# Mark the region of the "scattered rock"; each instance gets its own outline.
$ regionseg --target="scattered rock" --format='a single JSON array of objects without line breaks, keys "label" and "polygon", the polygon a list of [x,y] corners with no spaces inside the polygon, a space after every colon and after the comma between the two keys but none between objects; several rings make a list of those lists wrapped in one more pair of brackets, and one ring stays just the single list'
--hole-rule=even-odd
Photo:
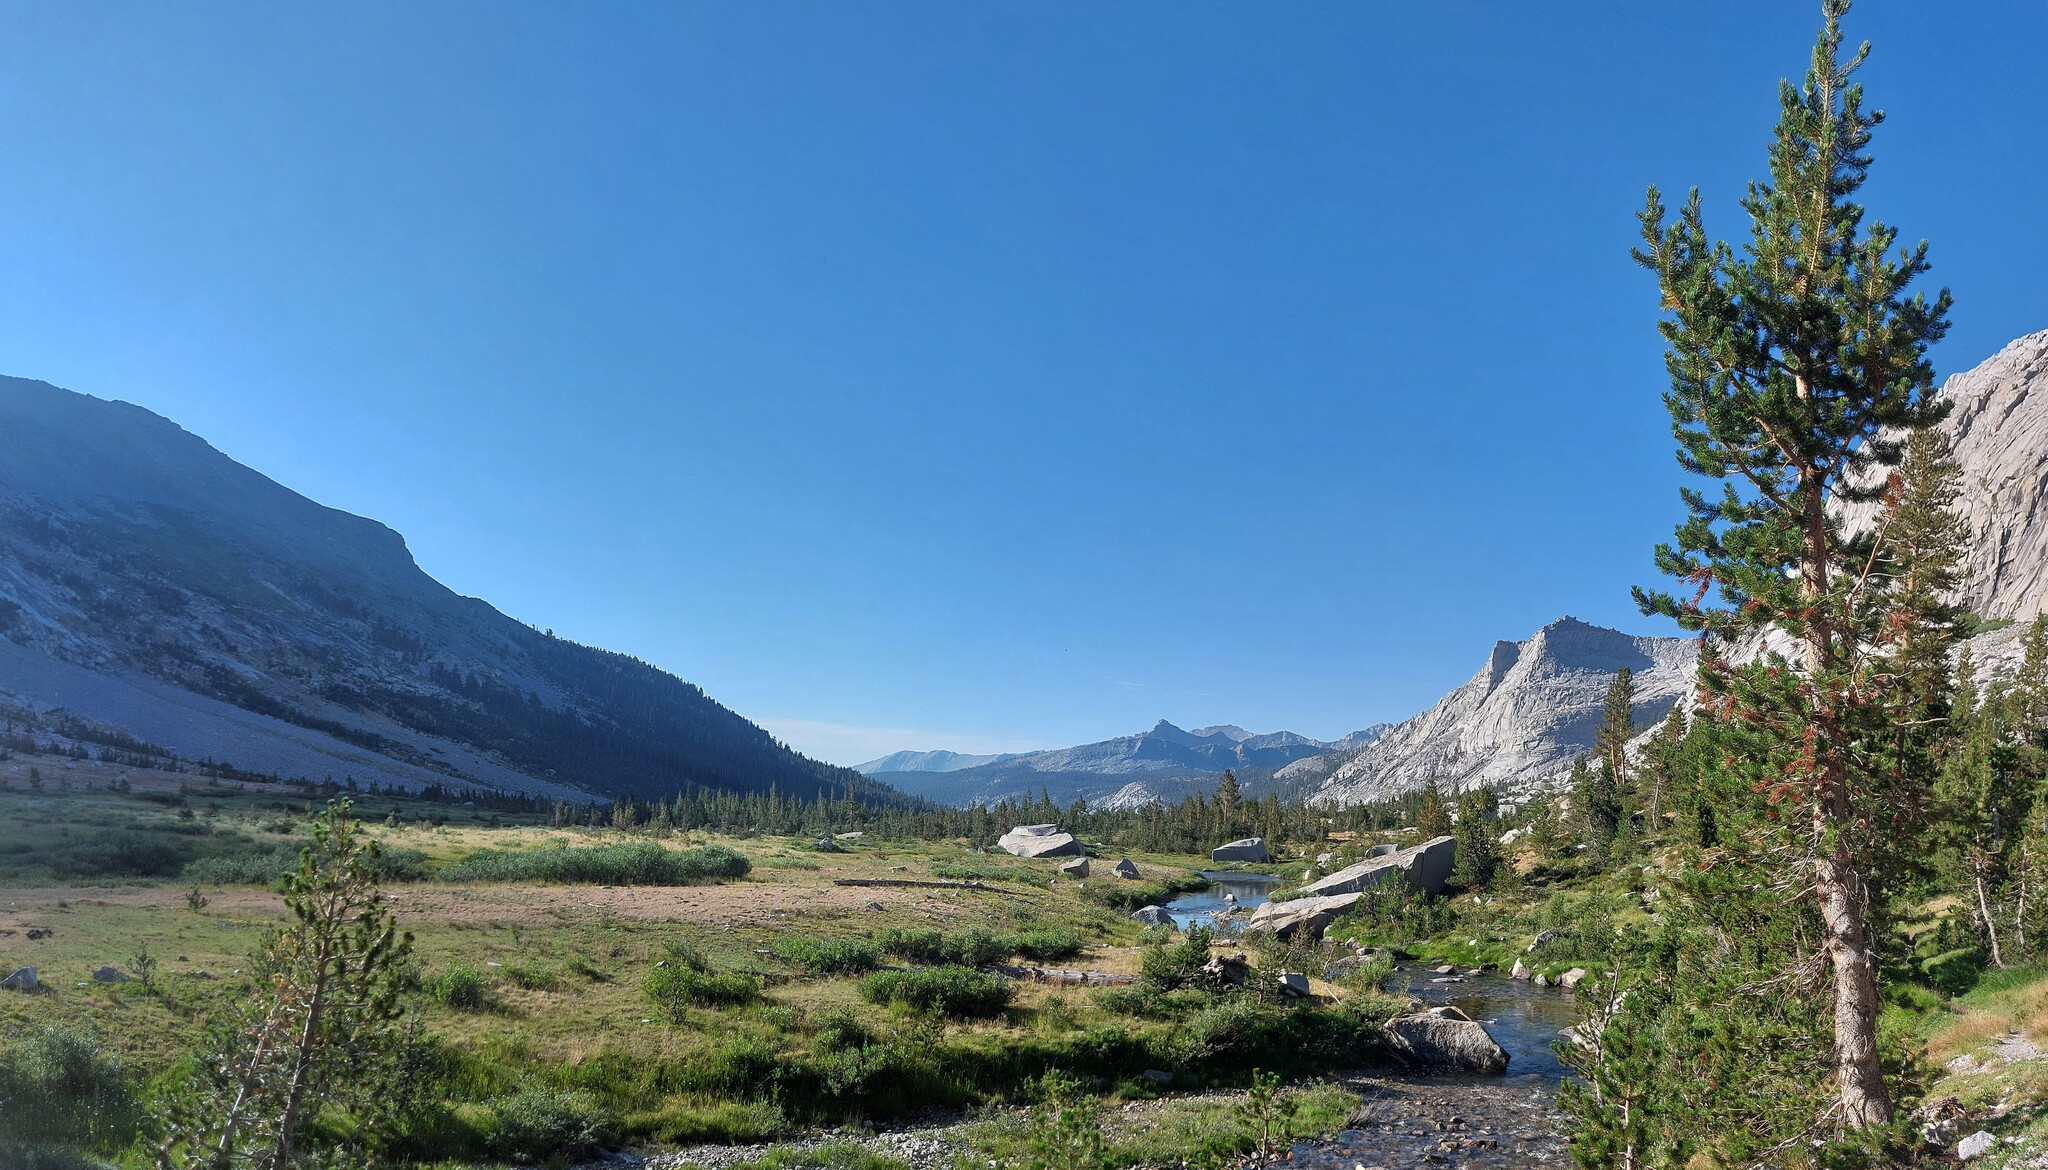
[{"label": "scattered rock", "polygon": [[1435,974],[1444,975],[1452,974],[1456,968],[1448,964],[1444,964],[1433,969]]},{"label": "scattered rock", "polygon": [[40,986],[37,966],[25,966],[19,968],[4,979],[0,979],[0,989],[26,991],[34,991]]},{"label": "scattered rock", "polygon": [[1367,965],[1368,960],[1359,956],[1346,956],[1333,961],[1326,967],[1323,977],[1328,982],[1340,982],[1357,974]]},{"label": "scattered rock", "polygon": [[91,977],[93,981],[101,983],[120,983],[130,981],[129,977],[113,966],[102,966],[94,970]]},{"label": "scattered rock", "polygon": [[1527,948],[1527,952],[1531,952],[1560,937],[1557,931],[1545,930],[1538,934]]},{"label": "scattered rock", "polygon": [[1070,834],[1060,831],[1055,824],[1016,826],[998,840],[998,845],[1006,851],[1019,857],[1082,856],[1084,851],[1079,841]]},{"label": "scattered rock", "polygon": [[1271,855],[1262,838],[1252,837],[1230,842],[1212,849],[1211,853],[1212,861],[1217,862],[1238,861],[1242,862],[1263,863],[1270,861]]},{"label": "scattered rock", "polygon": [[1978,1066],[1978,1060],[1974,1055],[1965,1053],[1950,1060],[1943,1065],[1948,1071],[1956,1073],[1967,1073],[1975,1071]]},{"label": "scattered rock", "polygon": [[816,851],[824,853],[837,853],[843,851],[836,841],[834,837],[828,834],[819,838],[815,843]]},{"label": "scattered rock", "polygon": [[1531,972],[1520,959],[1517,959],[1509,973],[1509,978],[1517,980],[1526,980],[1530,978]]},{"label": "scattered rock", "polygon": [[857,840],[864,837],[864,831],[850,831],[841,833],[834,834],[834,838],[838,840]]},{"label": "scattered rock", "polygon": [[37,940],[49,938],[54,934],[54,930],[47,928],[29,928],[26,932],[26,938],[29,940]]},{"label": "scattered rock", "polygon": [[1173,921],[1169,912],[1162,906],[1146,906],[1130,914],[1133,920],[1147,927],[1162,926],[1173,926]]},{"label": "scattered rock", "polygon": [[1278,976],[1277,982],[1284,993],[1299,996],[1307,996],[1311,994],[1308,978],[1305,974],[1294,972],[1281,972]]},{"label": "scattered rock", "polygon": [[1127,858],[1123,858],[1113,868],[1113,872],[1117,877],[1128,880],[1136,880],[1140,876],[1137,867]]},{"label": "scattered rock", "polygon": [[1573,989],[1587,977],[1588,973],[1584,968],[1573,967],[1558,978],[1558,985],[1568,989]]},{"label": "scattered rock", "polygon": [[1140,1074],[1144,1079],[1159,1083],[1170,1083],[1173,1079],[1173,1074],[1169,1071],[1153,1069],[1146,1069]]},{"label": "scattered rock", "polygon": [[1550,980],[1545,976],[1541,974],[1536,974],[1533,978],[1532,982],[1535,987],[1547,987],[1551,986]]},{"label": "scattered rock", "polygon": [[1058,871],[1061,875],[1077,879],[1085,879],[1089,874],[1089,859],[1084,856],[1075,858],[1060,865]]},{"label": "scattered rock", "polygon": [[1509,1056],[1480,1025],[1453,1007],[1438,1007],[1421,1014],[1398,1017],[1385,1024],[1382,1030],[1390,1052],[1409,1063],[1430,1070],[1498,1075],[1506,1072]]},{"label": "scattered rock", "polygon": [[877,901],[872,901],[867,904],[866,909],[870,911],[878,912],[886,910],[883,904]]},{"label": "scattered rock", "polygon": [[1242,954],[1212,956],[1202,969],[1204,974],[1224,984],[1241,987],[1250,977],[1250,965]]},{"label": "scattered rock", "polygon": [[1982,1156],[1990,1151],[1996,1143],[1996,1137],[1988,1131],[1981,1130],[1964,1138],[1955,1147],[1958,1160],[1966,1162]]}]

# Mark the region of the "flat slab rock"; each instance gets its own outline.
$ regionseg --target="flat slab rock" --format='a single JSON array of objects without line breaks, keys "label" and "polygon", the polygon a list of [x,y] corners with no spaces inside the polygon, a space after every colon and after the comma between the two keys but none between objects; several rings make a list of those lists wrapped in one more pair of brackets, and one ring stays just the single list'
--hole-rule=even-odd
[{"label": "flat slab rock", "polygon": [[1213,862],[1227,862],[1232,861],[1258,863],[1270,861],[1270,853],[1262,838],[1254,837],[1230,842],[1212,849],[1211,856]]}]

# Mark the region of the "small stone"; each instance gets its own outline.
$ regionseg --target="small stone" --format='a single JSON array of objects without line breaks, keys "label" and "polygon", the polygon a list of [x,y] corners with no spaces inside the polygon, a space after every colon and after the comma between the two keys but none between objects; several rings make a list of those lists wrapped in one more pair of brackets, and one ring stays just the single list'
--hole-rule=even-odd
[{"label": "small stone", "polygon": [[39,987],[38,970],[36,966],[25,966],[19,968],[0,982],[0,989],[27,991],[34,991]]},{"label": "small stone", "polygon": [[1988,1131],[1981,1130],[1962,1139],[1955,1148],[1959,1161],[1968,1161],[1982,1156],[1991,1150],[1997,1139]]},{"label": "small stone", "polygon": [[101,966],[93,972],[91,977],[93,981],[103,983],[118,983],[130,981],[128,977],[116,968],[111,966]]},{"label": "small stone", "polygon": [[1551,984],[1547,977],[1541,974],[1536,974],[1533,979],[1533,985],[1537,987],[1549,987]]},{"label": "small stone", "polygon": [[1451,965],[1445,964],[1433,968],[1435,974],[1446,975],[1454,973],[1455,968]]}]

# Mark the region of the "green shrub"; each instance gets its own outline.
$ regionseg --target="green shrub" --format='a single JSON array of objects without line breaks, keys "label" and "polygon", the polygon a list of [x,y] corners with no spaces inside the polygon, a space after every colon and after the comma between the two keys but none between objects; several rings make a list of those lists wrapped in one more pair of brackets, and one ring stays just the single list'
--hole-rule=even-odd
[{"label": "green shrub", "polygon": [[0,1121],[5,1121],[6,1139],[25,1143],[61,1145],[111,1152],[129,1144],[143,1120],[143,1112],[119,1055],[102,1050],[95,1036],[48,1023],[31,1029],[0,1058]]},{"label": "green shrub", "polygon": [[1191,929],[1181,941],[1145,948],[1141,960],[1141,978],[1146,986],[1156,991],[1170,992],[1186,987],[1206,987],[1212,980],[1201,971],[1210,959],[1211,930],[1205,926]]},{"label": "green shrub", "polygon": [[531,881],[673,886],[746,876],[752,865],[744,855],[718,844],[685,850],[671,850],[652,842],[571,848],[561,847],[512,852],[485,849],[476,851],[441,873],[443,880],[476,882]]},{"label": "green shrub", "polygon": [[816,1042],[820,1050],[828,1053],[865,1047],[875,1042],[876,1036],[862,1024],[851,1009],[842,1007],[820,1016],[816,1022]]},{"label": "green shrub", "polygon": [[1009,981],[1001,976],[982,973],[963,966],[948,965],[902,971],[885,971],[871,975],[862,981],[861,990],[864,997],[874,1003],[902,1003],[921,1011],[935,1012],[953,1018],[985,1018],[1001,1013],[1013,999],[1015,990]]},{"label": "green shrub", "polygon": [[934,965],[944,962],[947,954],[945,937],[939,930],[924,928],[888,928],[879,933],[877,941],[884,953],[911,962]]},{"label": "green shrub", "polygon": [[1045,876],[1029,869],[970,856],[966,858],[932,863],[929,868],[934,877],[958,880],[1030,882],[1034,884],[1041,884]]},{"label": "green shrub", "polygon": [[[182,878],[199,883],[220,885],[249,884],[269,885],[287,873],[297,871],[304,846],[297,844],[280,844],[268,850],[255,850],[200,858],[183,867]],[[424,881],[429,875],[426,854],[417,850],[381,850],[370,866],[381,882]]]},{"label": "green shrub", "polygon": [[1032,929],[1004,936],[1004,943],[1010,952],[1038,961],[1055,961],[1071,957],[1081,951],[1083,943],[1079,934],[1071,929],[1046,927]]},{"label": "green shrub", "polygon": [[499,1125],[488,1141],[488,1150],[495,1157],[533,1164],[558,1159],[578,1161],[611,1138],[613,1123],[601,1106],[586,1094],[548,1089],[528,1089],[490,1103]]},{"label": "green shrub", "polygon": [[552,969],[535,964],[512,962],[503,968],[506,980],[526,990],[551,991],[559,985],[559,980]]},{"label": "green shrub", "polygon": [[819,939],[798,937],[779,940],[772,948],[776,956],[816,974],[851,974],[872,971],[881,966],[881,956],[874,944],[854,939]]},{"label": "green shrub", "polygon": [[967,967],[980,967],[999,962],[1011,954],[1010,948],[1003,939],[982,928],[972,927],[947,939],[947,963]]},{"label": "green shrub", "polygon": [[758,977],[742,973],[718,973],[694,968],[682,962],[671,962],[656,966],[643,980],[643,993],[653,1005],[666,1012],[674,1024],[682,1021],[685,1008],[691,1005],[711,1007],[740,1005],[751,1002],[759,996],[761,986]]},{"label": "green shrub", "polygon": [[455,964],[440,975],[425,983],[428,992],[441,1003],[456,1010],[470,1011],[481,1010],[489,999],[487,985],[481,972],[473,966],[466,964]]}]

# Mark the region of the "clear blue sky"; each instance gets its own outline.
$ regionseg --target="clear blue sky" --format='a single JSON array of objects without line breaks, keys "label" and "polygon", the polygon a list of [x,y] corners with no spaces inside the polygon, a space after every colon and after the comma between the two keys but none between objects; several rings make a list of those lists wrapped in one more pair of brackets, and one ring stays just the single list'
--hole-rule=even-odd
[{"label": "clear blue sky", "polygon": [[[1651,284],[1626,258],[1644,185],[1703,186],[1717,231],[1738,235],[1741,182],[1760,173],[1779,80],[1804,68],[1819,5],[1681,0],[1563,4],[517,4],[8,4],[0,8],[0,370],[148,406],[309,497],[390,523],[431,574],[528,622],[655,661],[824,758],[850,763],[891,749],[1051,747],[1138,729],[1158,718],[1330,735],[1413,714],[1478,669],[1495,638],[1520,638],[1561,614],[1648,632],[1626,597],[1677,514]],[[1864,81],[1889,113],[1867,202],[1932,252],[1958,303],[1944,374],[2047,324],[2048,20],[2039,4],[1865,2],[1849,31],[1877,42]]]}]

